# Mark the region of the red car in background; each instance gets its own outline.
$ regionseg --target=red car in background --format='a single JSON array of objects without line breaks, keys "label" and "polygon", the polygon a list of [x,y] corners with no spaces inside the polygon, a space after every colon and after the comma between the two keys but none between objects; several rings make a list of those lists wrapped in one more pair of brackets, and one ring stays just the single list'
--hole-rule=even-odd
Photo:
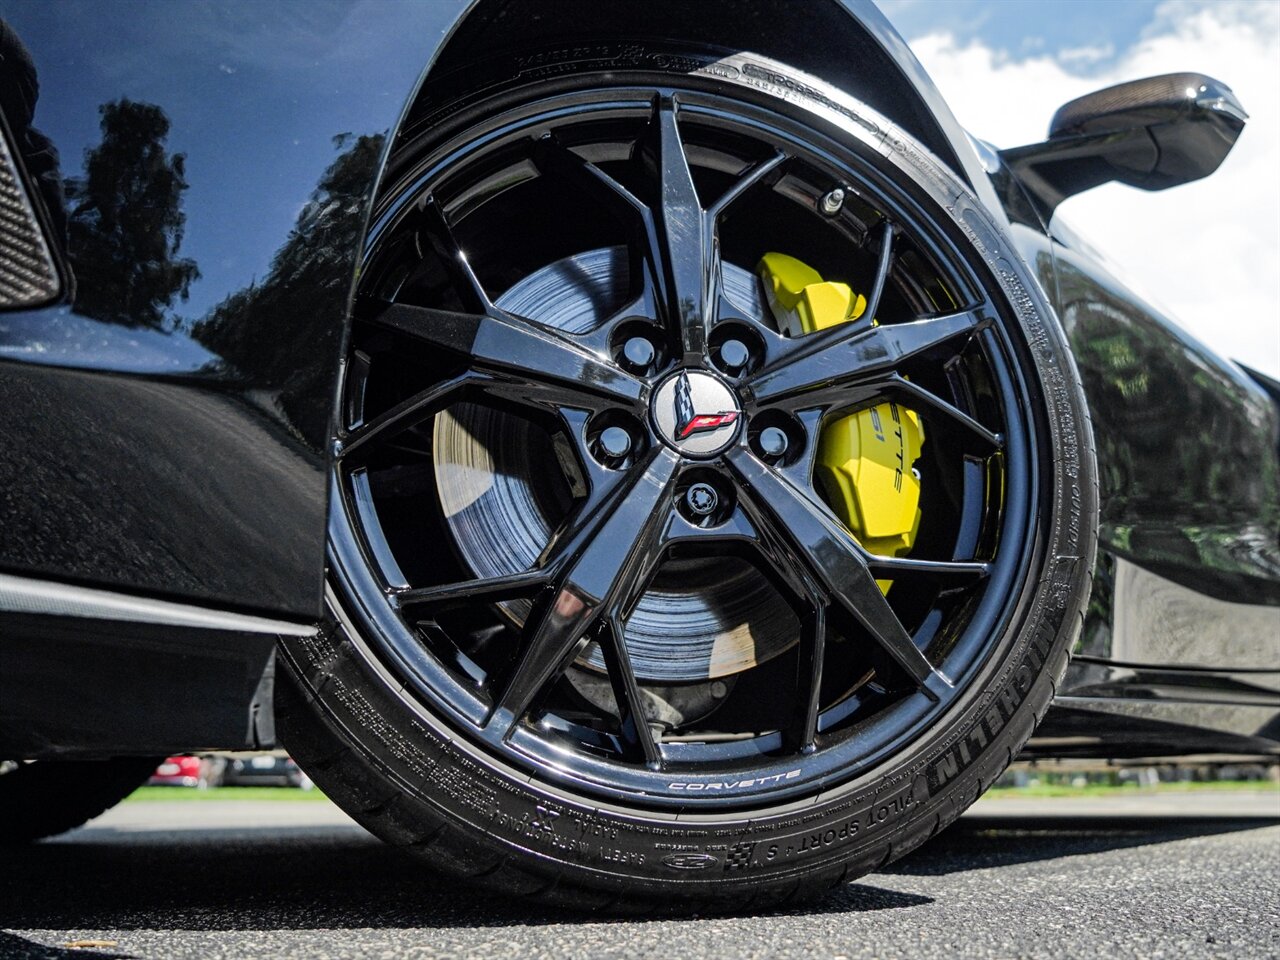
[{"label": "red car in background", "polygon": [[220,756],[201,757],[186,755],[168,757],[156,769],[147,782],[150,786],[180,786],[201,788],[243,785],[312,788],[312,782],[288,755],[278,752],[228,758]]},{"label": "red car in background", "polygon": [[173,786],[205,788],[219,785],[225,761],[220,761],[216,758],[203,758],[187,755],[167,757],[157,768],[146,784],[153,786]]}]

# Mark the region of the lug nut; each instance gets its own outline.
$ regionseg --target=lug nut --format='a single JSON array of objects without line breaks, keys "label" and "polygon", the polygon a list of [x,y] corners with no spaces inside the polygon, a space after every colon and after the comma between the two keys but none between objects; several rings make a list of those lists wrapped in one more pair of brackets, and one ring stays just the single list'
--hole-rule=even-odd
[{"label": "lug nut", "polygon": [[747,366],[750,358],[750,353],[748,348],[741,340],[731,339],[726,341],[721,345],[719,353],[723,367],[730,372],[739,372]]},{"label": "lug nut", "polygon": [[820,206],[823,213],[829,216],[833,216],[839,213],[842,208],[845,197],[844,189],[836,187],[821,198]]},{"label": "lug nut", "polygon": [[613,459],[622,459],[630,452],[632,443],[631,435],[624,429],[616,426],[610,426],[603,430],[599,437],[599,446],[604,455]]},{"label": "lug nut", "polygon": [[780,458],[785,455],[789,445],[789,441],[785,431],[777,427],[767,427],[760,433],[758,442],[761,450],[768,458]]},{"label": "lug nut", "polygon": [[622,352],[625,364],[636,371],[644,370],[652,364],[655,356],[655,348],[649,340],[643,337],[635,336],[626,340]]},{"label": "lug nut", "polygon": [[713,487],[706,483],[695,483],[688,489],[685,499],[689,510],[697,516],[707,516],[713,513],[717,508],[719,501],[718,495]]}]

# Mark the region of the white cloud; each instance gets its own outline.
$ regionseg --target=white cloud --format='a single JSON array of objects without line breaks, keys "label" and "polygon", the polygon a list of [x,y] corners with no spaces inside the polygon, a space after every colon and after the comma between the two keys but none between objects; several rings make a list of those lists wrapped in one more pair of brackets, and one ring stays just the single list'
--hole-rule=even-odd
[{"label": "white cloud", "polygon": [[1064,64],[1086,66],[1102,62],[1114,56],[1115,52],[1114,47],[1110,44],[1084,46],[1059,50],[1057,54],[1058,61]]},{"label": "white cloud", "polygon": [[1067,221],[1103,252],[1129,284],[1218,351],[1280,378],[1280,4],[1236,0],[1205,4],[1173,1],[1162,5],[1138,42],[1115,56],[1098,59],[1106,47],[1014,59],[978,43],[960,45],[947,33],[912,39],[911,45],[967,130],[1002,147],[1043,139],[1053,110],[1063,102],[1107,85],[1146,76],[1189,70],[1205,73],[1230,85],[1252,117],[1232,153],[1212,177],[1168,191],[1150,193],[1110,184],[1069,200],[1059,209]]}]

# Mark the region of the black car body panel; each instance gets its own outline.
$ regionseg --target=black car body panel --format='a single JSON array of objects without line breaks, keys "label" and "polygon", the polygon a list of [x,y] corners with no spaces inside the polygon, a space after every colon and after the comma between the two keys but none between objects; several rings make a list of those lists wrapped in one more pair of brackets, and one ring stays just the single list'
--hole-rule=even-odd
[{"label": "black car body panel", "polygon": [[[4,315],[0,335],[7,406],[18,414],[7,427],[6,488],[32,491],[0,505],[0,566],[7,570],[297,619],[314,619],[320,603],[329,411],[350,290],[360,255],[361,231],[386,138],[459,6],[309,4],[264,8],[250,4],[188,6],[73,4],[12,6],[4,18],[30,52],[39,92],[32,125],[57,148],[62,180],[84,183],[60,199],[55,188],[41,191],[66,231],[58,240],[75,281],[70,302]],[[183,187],[170,184],[172,244],[143,252],[152,223],[111,218],[127,199],[111,179],[112,155],[144,149],[180,156]],[[101,263],[104,255],[163,257],[151,274],[121,282],[118,262]],[[186,284],[172,274],[190,266],[196,274]]]},{"label": "black car body panel", "polygon": [[[2,101],[11,137],[64,279],[63,294],[44,306],[0,312],[0,394],[6,414],[0,472],[0,644],[0,753],[32,757],[167,752],[270,744],[270,653],[275,630],[305,631],[321,612],[331,410],[367,216],[392,134],[448,96],[457,72],[489,56],[516,54],[522,70],[537,77],[543,52],[569,46],[603,62],[628,62],[628,40],[674,37],[769,55],[841,86],[898,123],[953,167],[1011,232],[1039,277],[1070,337],[1093,415],[1102,481],[1101,551],[1091,609],[1056,710],[1033,750],[1094,755],[1274,750],[1280,728],[1280,406],[1255,377],[1202,345],[1125,288],[1065,225],[1045,225],[1011,171],[963,132],[905,43],[869,1],[813,2],[799,23],[780,0],[743,5],[724,0],[616,5],[606,18],[588,1],[497,0],[391,4],[226,2],[198,5],[54,2],[4,5],[0,82],[30,95]],[[160,221],[136,222],[122,215],[132,197],[111,166],[144,152],[162,190]],[[27,584],[68,585],[87,606],[18,602]],[[112,614],[118,597],[161,601],[144,627],[135,608]]]}]

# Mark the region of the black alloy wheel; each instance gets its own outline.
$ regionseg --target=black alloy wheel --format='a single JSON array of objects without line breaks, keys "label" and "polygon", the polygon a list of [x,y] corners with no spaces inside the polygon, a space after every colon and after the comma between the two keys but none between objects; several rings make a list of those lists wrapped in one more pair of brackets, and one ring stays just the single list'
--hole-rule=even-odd
[{"label": "black alloy wheel", "polygon": [[[981,788],[1025,740],[1060,668],[1085,594],[1094,520],[1086,418],[1059,331],[1000,234],[952,175],[870,111],[825,88],[861,125],[815,99],[796,103],[739,82],[761,58],[729,57],[673,72],[670,58],[602,76],[589,62],[456,105],[397,146],[369,235],[340,403],[330,543],[330,631],[287,648],[281,715],[290,747],[319,784],[384,837],[431,847],[430,858],[508,889],[543,889],[552,877],[564,899],[589,904],[594,894],[725,898],[736,884],[788,893],[902,852],[960,811],[977,793],[956,774],[970,764]],[[851,412],[874,409],[919,417],[926,441],[914,469],[921,488],[919,529],[906,556],[869,553],[840,518],[814,474],[821,436]],[[791,254],[867,296],[861,318],[801,337],[781,333],[753,267],[769,250]],[[790,839],[798,808],[831,822],[808,857]],[[986,722],[988,734],[959,760],[945,746]],[[857,797],[872,805],[861,836],[846,815]],[[1005,714],[988,705],[1004,685]]]}]

